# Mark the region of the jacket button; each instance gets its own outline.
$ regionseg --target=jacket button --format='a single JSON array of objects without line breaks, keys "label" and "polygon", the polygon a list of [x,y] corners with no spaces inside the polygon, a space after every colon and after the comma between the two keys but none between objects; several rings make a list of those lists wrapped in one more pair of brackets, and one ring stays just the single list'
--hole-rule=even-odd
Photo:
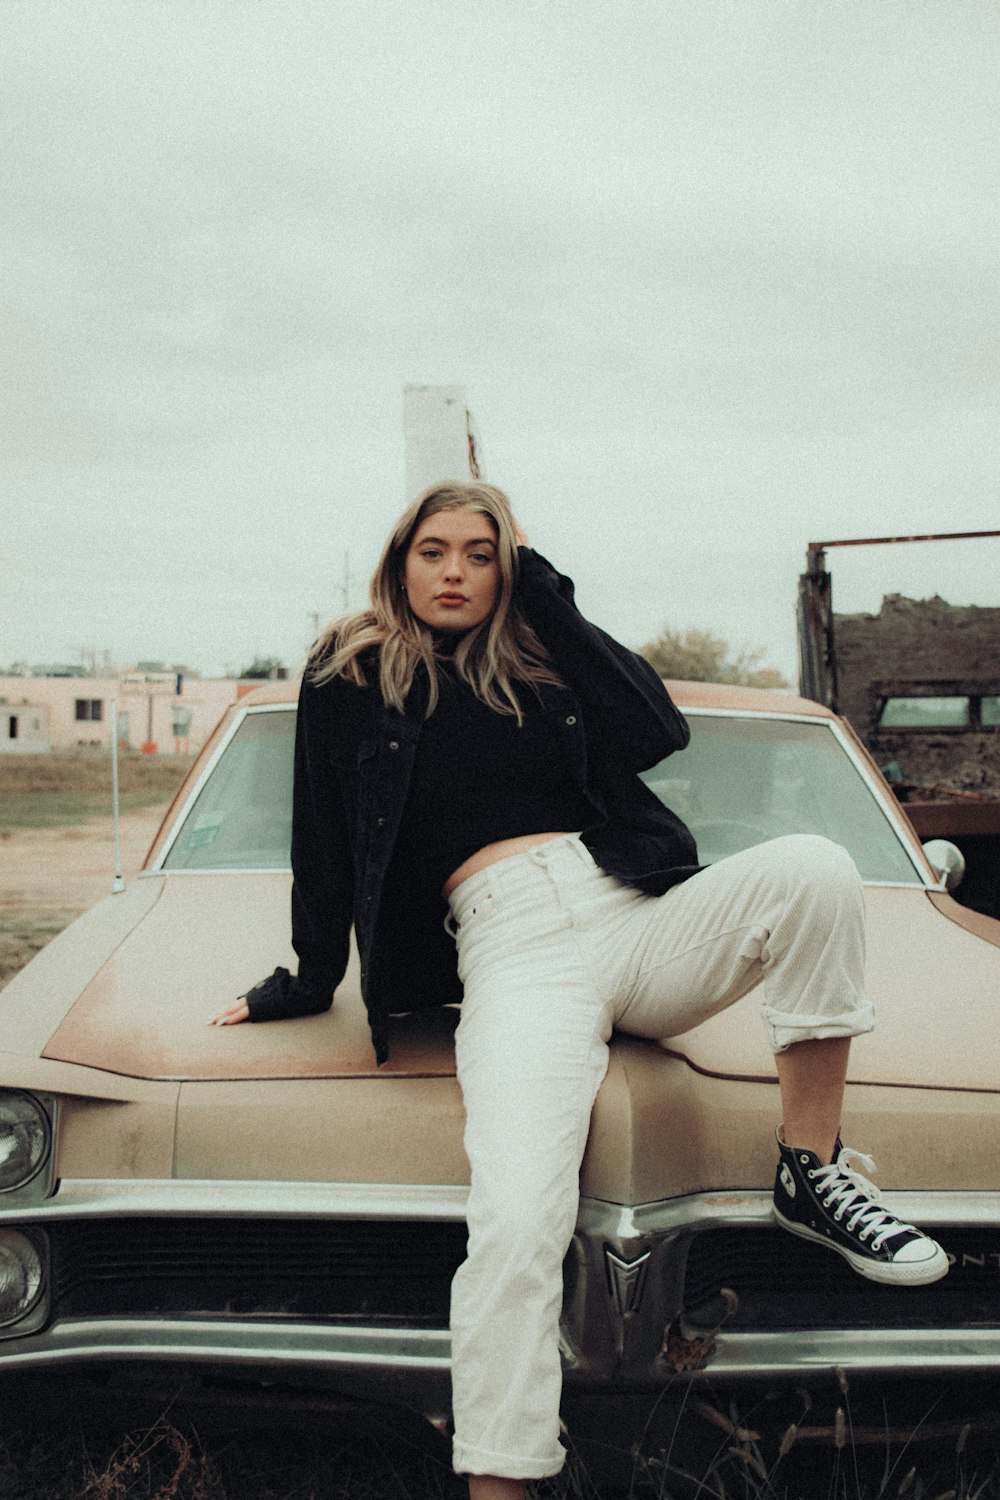
[{"label": "jacket button", "polygon": [[376,820],[376,827],[383,827],[386,821],[385,817],[380,816]]},{"label": "jacket button", "polygon": [[389,749],[394,751],[398,750],[399,746],[399,742],[395,740],[389,741]]},{"label": "jacket button", "polygon": [[577,723],[577,719],[575,715],[570,715],[566,717],[565,723],[569,726],[573,726]]}]

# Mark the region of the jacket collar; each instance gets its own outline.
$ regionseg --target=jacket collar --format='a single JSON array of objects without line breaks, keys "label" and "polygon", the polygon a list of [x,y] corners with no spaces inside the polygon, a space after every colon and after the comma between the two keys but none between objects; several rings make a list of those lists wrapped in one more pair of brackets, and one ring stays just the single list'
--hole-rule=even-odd
[{"label": "jacket collar", "polygon": [[[382,704],[382,722],[388,727],[398,728],[401,734],[408,738],[419,736],[425,717],[429,694],[429,677],[422,661],[417,668],[401,714],[389,705]],[[543,682],[536,685],[544,713],[565,715],[567,705],[576,705],[576,698],[571,689],[564,685]]]}]

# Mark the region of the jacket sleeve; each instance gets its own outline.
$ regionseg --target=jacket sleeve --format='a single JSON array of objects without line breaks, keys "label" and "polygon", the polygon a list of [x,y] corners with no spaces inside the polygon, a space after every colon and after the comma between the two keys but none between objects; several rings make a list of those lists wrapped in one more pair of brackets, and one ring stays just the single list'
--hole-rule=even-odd
[{"label": "jacket sleeve", "polygon": [[280,967],[246,995],[251,1021],[264,1021],[318,1013],[331,1007],[334,989],[343,977],[347,964],[353,905],[353,866],[344,807],[337,781],[331,739],[329,691],[316,687],[307,673],[300,689],[295,742],[291,857],[293,880],[291,901],[292,943],[299,960],[297,976]]},{"label": "jacket sleeve", "polygon": [[647,661],[586,620],[575,605],[573,582],[531,548],[519,547],[519,576],[514,595],[514,603],[550,652],[559,671],[582,704],[588,743],[593,745],[607,762],[637,770],[648,769],[673,751],[684,748],[690,738],[688,726],[654,669]]}]

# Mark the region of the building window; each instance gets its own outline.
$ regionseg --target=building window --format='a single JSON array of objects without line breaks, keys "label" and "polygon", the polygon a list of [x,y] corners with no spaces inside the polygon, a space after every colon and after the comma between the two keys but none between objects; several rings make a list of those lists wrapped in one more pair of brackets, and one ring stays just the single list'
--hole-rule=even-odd
[{"label": "building window", "polygon": [[103,718],[103,700],[97,699],[75,699],[75,721],[101,722]]},{"label": "building window", "polygon": [[8,723],[8,738],[14,740],[18,738],[18,720],[17,716],[9,716]]}]

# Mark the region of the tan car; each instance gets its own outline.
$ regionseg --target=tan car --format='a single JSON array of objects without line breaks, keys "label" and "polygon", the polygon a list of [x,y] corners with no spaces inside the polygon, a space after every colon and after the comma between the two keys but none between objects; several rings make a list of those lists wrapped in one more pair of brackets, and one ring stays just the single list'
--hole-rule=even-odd
[{"label": "tan car", "polygon": [[[264,688],[229,711],[169,811],[140,877],[59,935],[0,995],[0,1372],[132,1361],[288,1381],[445,1414],[449,1387],[448,1286],[463,1251],[467,1171],[451,1041],[453,1010],[398,1021],[389,1065],[375,1069],[354,963],[329,1014],[266,1025],[214,1029],[208,1017],[279,963],[290,963],[288,862],[294,696]],[[669,1382],[828,1377],[832,1367],[859,1372],[975,1372],[1000,1362],[1000,1193],[995,1185],[1000,1148],[1000,923],[957,906],[850,728],[814,703],[747,690],[675,683],[693,730],[692,746],[647,774],[649,782],[694,829],[705,862],[785,832],[821,832],[849,848],[867,884],[871,984],[879,1029],[854,1044],[843,1140],[875,1151],[891,1209],[935,1233],[953,1259],[948,1278],[923,1290],[898,1290],[858,1279],[838,1258],[772,1227],[770,1210],[778,1100],[775,1072],[753,995],[704,1026],[660,1045],[618,1037],[593,1116],[576,1233],[565,1264],[564,1359],[569,1389],[649,1390]]]}]

